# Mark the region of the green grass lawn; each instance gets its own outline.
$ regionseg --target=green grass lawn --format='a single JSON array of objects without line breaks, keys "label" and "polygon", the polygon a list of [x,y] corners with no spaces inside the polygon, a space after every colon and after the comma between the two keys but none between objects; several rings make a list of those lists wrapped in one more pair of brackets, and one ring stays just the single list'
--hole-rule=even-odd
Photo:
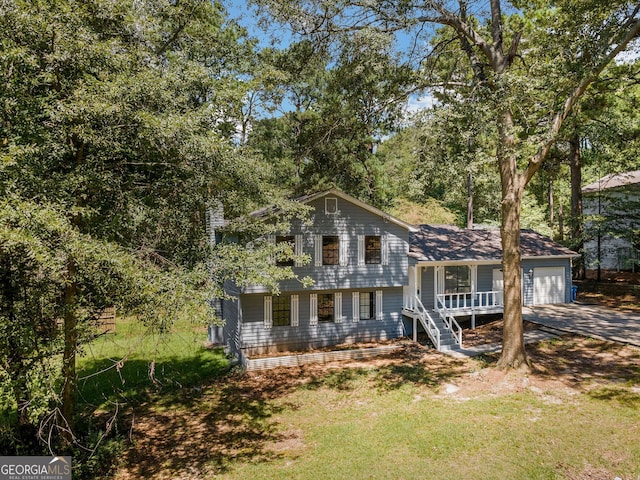
[{"label": "green grass lawn", "polygon": [[310,366],[218,378],[183,404],[174,403],[170,412],[161,404],[151,405],[137,421],[134,444],[127,453],[119,478],[328,479],[612,479],[638,480],[640,472],[640,350],[604,342],[570,338],[529,347],[530,354],[540,369],[531,374],[499,372],[490,367],[496,358],[455,360],[427,349],[382,361],[359,362],[354,366],[334,365],[330,368]]},{"label": "green grass lawn", "polygon": [[104,334],[88,345],[84,345],[78,363],[80,406],[85,405],[89,411],[96,407],[110,410],[116,402],[134,405],[149,401],[152,395],[161,394],[169,396],[183,389],[195,387],[204,381],[208,381],[226,372],[229,363],[221,349],[210,349],[205,346],[206,330],[184,322],[176,325],[172,331],[164,334],[150,333],[142,323],[123,317],[118,319],[116,333]]},{"label": "green grass lawn", "polygon": [[[276,402],[283,409],[272,419],[283,439],[273,438],[273,456],[267,461],[243,461],[232,463],[223,478],[236,479],[312,479],[316,478],[407,479],[494,479],[621,478],[636,479],[640,474],[640,415],[637,402],[632,405],[580,395],[545,396],[527,391],[465,399],[440,397],[416,385],[408,385],[393,391],[375,389],[375,372],[370,372],[341,391],[331,387],[298,391]],[[292,448],[280,448],[292,434],[297,440]],[[593,472],[603,474],[592,477]]]}]

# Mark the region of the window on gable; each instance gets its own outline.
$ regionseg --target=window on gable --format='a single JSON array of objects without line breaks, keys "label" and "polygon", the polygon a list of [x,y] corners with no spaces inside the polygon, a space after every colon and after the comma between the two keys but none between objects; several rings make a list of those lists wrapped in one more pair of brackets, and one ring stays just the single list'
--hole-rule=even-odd
[{"label": "window on gable", "polygon": [[339,265],[339,236],[322,236],[322,265]]},{"label": "window on gable", "polygon": [[334,322],[334,294],[318,294],[317,298],[318,318],[318,322]]},{"label": "window on gable", "polygon": [[445,269],[445,293],[467,293],[471,292],[471,274],[470,267],[466,266],[447,266]]},{"label": "window on gable", "polygon": [[[282,243],[286,243],[290,244],[291,249],[293,252],[294,248],[295,242],[295,236],[276,236],[276,244]],[[278,258],[276,261],[276,266],[294,266],[294,260],[289,258],[281,258],[283,259]],[[279,258],[282,255],[278,255]]]},{"label": "window on gable", "polygon": [[338,210],[337,203],[337,198],[325,198],[325,214],[337,214]]},{"label": "window on gable", "polygon": [[375,292],[360,292],[359,299],[359,319],[363,320],[374,319],[376,315],[375,296]]},{"label": "window on gable", "polygon": [[365,264],[381,264],[381,236],[365,236]]},{"label": "window on gable", "polygon": [[291,297],[287,295],[281,295],[277,296],[272,296],[272,316],[273,326],[289,326],[291,323]]}]

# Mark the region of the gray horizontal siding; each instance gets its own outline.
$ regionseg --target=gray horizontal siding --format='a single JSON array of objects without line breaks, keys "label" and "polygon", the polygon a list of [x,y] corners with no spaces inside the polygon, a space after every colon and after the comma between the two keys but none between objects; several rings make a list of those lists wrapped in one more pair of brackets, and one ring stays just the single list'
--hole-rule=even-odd
[{"label": "gray horizontal siding", "polygon": [[232,282],[227,281],[224,286],[225,292],[234,298],[227,298],[222,300],[222,313],[223,325],[219,327],[215,326],[210,326],[209,335],[210,342],[216,337],[224,343],[228,351],[235,355],[237,354],[240,348],[241,340],[240,336],[241,326],[241,310],[238,296],[240,292]]},{"label": "gray horizontal siding", "polygon": [[[401,318],[402,300],[402,288],[382,288],[383,294],[383,320],[372,319],[352,322],[352,290],[339,290],[343,296],[343,323],[320,323],[314,327],[310,325],[309,291],[294,292],[299,295],[299,327],[284,326],[264,327],[264,295],[260,294],[241,295],[243,325],[242,326],[242,347],[249,355],[266,351],[304,350],[346,343],[382,340],[396,338],[404,334]],[[372,288],[355,291],[374,291]],[[336,293],[332,290],[325,293]]]},{"label": "gray horizontal siding", "polygon": [[[289,235],[302,234],[304,244],[303,253],[311,257],[311,263],[301,267],[293,267],[293,271],[300,277],[310,277],[314,282],[312,290],[399,287],[408,284],[408,238],[409,234],[407,230],[343,199],[338,198],[338,214],[325,214],[325,196],[309,204],[313,209],[309,224],[294,220],[290,232],[284,232]],[[314,235],[347,235],[348,264],[344,266],[335,265],[315,266],[314,257],[315,250]],[[379,264],[358,266],[358,235],[386,235],[388,244],[389,260],[388,265]],[[295,291],[300,289],[300,283],[297,279],[280,282],[281,291]],[[264,287],[254,286],[245,289],[245,293],[265,293]]]},{"label": "gray horizontal siding", "polygon": [[[533,275],[527,272],[531,269],[546,267],[565,267],[565,303],[571,302],[571,287],[572,283],[571,274],[571,266],[570,259],[564,258],[552,258],[550,259],[530,259],[522,261],[523,277],[523,301],[524,305],[532,305],[534,300],[533,295],[534,284]],[[434,307],[434,267],[422,268],[422,281],[421,300],[426,308],[430,309]],[[500,263],[488,265],[479,265],[477,271],[477,291],[491,291],[493,288],[493,270],[503,268]]]},{"label": "gray horizontal siding", "polygon": [[571,267],[571,263],[570,259],[533,259],[531,260],[525,260],[522,262],[522,266],[524,273],[524,293],[525,305],[532,305],[534,301],[533,294],[533,281],[534,283],[533,274],[527,273],[531,269],[546,267],[564,267],[565,291],[565,303],[571,303],[571,288],[572,284]]},{"label": "gray horizontal siding", "polygon": [[426,308],[430,310],[434,308],[435,301],[434,280],[434,267],[428,267],[422,268],[421,289],[420,295],[422,303]]}]

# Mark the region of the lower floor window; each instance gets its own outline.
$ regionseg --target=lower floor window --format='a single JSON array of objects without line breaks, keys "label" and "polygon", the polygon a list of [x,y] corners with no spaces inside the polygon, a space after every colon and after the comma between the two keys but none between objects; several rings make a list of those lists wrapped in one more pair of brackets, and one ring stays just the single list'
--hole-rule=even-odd
[{"label": "lower floor window", "polygon": [[371,319],[375,318],[376,313],[375,300],[375,292],[360,292],[359,299],[359,319],[364,320]]},{"label": "lower floor window", "polygon": [[287,295],[281,295],[277,296],[272,296],[272,314],[273,326],[287,326],[291,324],[291,297]]},{"label": "lower floor window", "polygon": [[318,302],[318,322],[334,322],[334,294],[318,294],[317,300]]}]

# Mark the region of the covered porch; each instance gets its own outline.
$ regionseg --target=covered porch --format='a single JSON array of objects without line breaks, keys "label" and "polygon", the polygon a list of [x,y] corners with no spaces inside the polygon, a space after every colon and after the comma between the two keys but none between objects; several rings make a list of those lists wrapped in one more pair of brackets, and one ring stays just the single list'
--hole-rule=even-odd
[{"label": "covered porch", "polygon": [[504,309],[502,272],[499,264],[485,264],[464,262],[445,264],[437,264],[433,262],[419,262],[409,267],[409,284],[404,290],[403,310],[410,312],[419,310],[421,306],[440,317],[452,317],[471,316],[471,327],[475,328],[476,315],[482,315],[502,313]]}]

